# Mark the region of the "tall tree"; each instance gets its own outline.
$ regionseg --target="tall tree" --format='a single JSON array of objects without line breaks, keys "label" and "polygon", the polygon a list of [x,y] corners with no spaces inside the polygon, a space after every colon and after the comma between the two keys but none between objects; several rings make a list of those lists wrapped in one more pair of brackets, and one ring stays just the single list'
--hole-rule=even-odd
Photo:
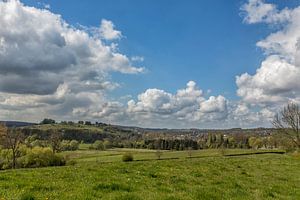
[{"label": "tall tree", "polygon": [[292,141],[297,148],[300,148],[300,110],[299,105],[292,103],[290,103],[281,110],[275,117],[273,123],[274,127],[277,128],[278,132],[283,135],[285,136]]},{"label": "tall tree", "polygon": [[11,150],[12,156],[12,168],[16,168],[16,163],[17,159],[20,155],[20,146],[21,144],[24,140],[24,136],[21,130],[16,128],[11,128],[9,129],[4,126],[5,125],[0,125],[0,139],[2,146],[6,149],[7,149]]},{"label": "tall tree", "polygon": [[55,153],[59,151],[61,146],[62,136],[57,130],[51,130],[50,134],[49,143],[52,149],[53,153]]}]

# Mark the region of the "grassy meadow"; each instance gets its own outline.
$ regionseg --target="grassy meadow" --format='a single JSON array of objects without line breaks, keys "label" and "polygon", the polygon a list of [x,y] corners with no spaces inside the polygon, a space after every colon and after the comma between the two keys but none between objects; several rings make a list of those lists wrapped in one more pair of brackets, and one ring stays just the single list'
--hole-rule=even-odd
[{"label": "grassy meadow", "polygon": [[[295,154],[276,154],[272,153],[247,155],[259,151],[251,150],[228,150],[224,151],[216,150],[178,151],[163,151],[161,160],[157,160],[155,151],[149,150],[115,149],[104,151],[97,151],[87,150],[88,146],[82,146],[82,149],[74,152],[64,152],[63,154],[75,162],[68,166],[31,169],[24,169],[0,171],[0,199],[56,199],[63,200],[76,199],[80,200],[85,199],[161,199],[169,200],[182,199],[259,199],[300,199],[300,156]],[[122,162],[122,156],[129,151],[134,155],[134,162]],[[227,156],[233,154],[237,156]]]}]

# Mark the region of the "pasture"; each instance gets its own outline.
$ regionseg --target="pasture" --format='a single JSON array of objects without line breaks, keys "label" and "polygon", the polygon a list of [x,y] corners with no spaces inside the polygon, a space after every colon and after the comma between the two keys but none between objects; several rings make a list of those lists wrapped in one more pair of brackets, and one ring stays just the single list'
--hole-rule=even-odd
[{"label": "pasture", "polygon": [[[104,151],[95,151],[83,149],[73,152],[64,152],[63,154],[75,162],[68,166],[31,169],[8,170],[0,172],[0,199],[49,199],[57,199],[61,200],[74,199],[161,199],[169,200],[182,199],[273,199],[300,199],[300,157],[296,154],[270,154],[236,155],[262,152],[253,150],[199,150],[190,152],[186,151],[163,151],[160,161],[156,156],[156,151],[149,150],[115,149]],[[122,162],[122,155],[130,150],[134,157],[135,162]],[[233,154],[238,156],[228,156]]]}]

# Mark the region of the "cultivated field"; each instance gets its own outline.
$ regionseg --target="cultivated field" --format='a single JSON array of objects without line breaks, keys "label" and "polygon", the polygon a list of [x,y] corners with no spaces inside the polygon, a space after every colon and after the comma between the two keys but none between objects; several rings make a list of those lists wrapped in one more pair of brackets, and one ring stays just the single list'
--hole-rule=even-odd
[{"label": "cultivated field", "polygon": [[[278,154],[272,153],[247,155],[227,156],[235,154],[244,154],[262,152],[251,150],[230,150],[222,151],[218,150],[180,151],[163,151],[161,160],[157,160],[155,151],[147,150],[117,149],[105,151],[92,151],[83,149],[75,152],[64,152],[65,156],[76,162],[76,164],[63,167],[55,167],[31,169],[5,170],[0,172],[0,199],[57,199],[61,200],[78,199],[166,199],[252,199],[300,199],[300,156],[295,154]],[[122,155],[128,151],[132,152],[135,162],[121,162]]]}]

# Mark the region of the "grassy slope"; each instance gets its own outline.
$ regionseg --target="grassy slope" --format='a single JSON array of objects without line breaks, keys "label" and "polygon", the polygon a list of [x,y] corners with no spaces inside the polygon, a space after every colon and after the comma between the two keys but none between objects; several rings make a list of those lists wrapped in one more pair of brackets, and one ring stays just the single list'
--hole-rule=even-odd
[{"label": "grassy slope", "polygon": [[[129,149],[123,148],[121,149],[113,149],[105,151],[101,151],[91,150],[87,151],[86,149],[73,152],[71,151],[62,153],[63,155],[67,155],[68,157],[77,161],[78,162],[116,162],[121,161],[123,156],[124,152],[130,152],[134,155],[134,159],[138,161],[153,160],[157,159],[156,153],[155,155],[156,150],[138,149]],[[200,157],[205,157],[222,156],[222,151],[213,149],[209,149],[207,150],[199,150],[191,151],[191,157],[195,158]],[[162,152],[161,159],[180,159],[185,158],[189,156],[187,151],[169,151],[165,150],[160,152]],[[244,149],[227,149],[225,152],[226,155],[232,155],[244,153],[253,153],[258,151],[254,150]],[[281,150],[259,150],[259,152],[282,152]]]},{"label": "grassy slope", "polygon": [[[18,199],[22,194],[29,193],[40,199],[112,199],[294,199],[300,198],[300,159],[289,155],[268,154],[232,157],[223,157],[216,151],[193,152],[193,155],[204,156],[212,155],[214,157],[208,157],[188,159],[185,152],[164,152],[164,157],[180,157],[176,160],[155,160],[125,163],[116,159],[114,154],[120,154],[119,150],[102,152],[76,152],[78,164],[73,166],[33,169],[10,170],[0,172],[0,198],[11,199]],[[147,159],[153,157],[154,152],[135,152],[135,158]],[[104,157],[112,163],[104,163],[96,162],[97,159],[103,162]],[[91,160],[83,160],[87,156]],[[235,151],[231,153],[241,153]]]}]

